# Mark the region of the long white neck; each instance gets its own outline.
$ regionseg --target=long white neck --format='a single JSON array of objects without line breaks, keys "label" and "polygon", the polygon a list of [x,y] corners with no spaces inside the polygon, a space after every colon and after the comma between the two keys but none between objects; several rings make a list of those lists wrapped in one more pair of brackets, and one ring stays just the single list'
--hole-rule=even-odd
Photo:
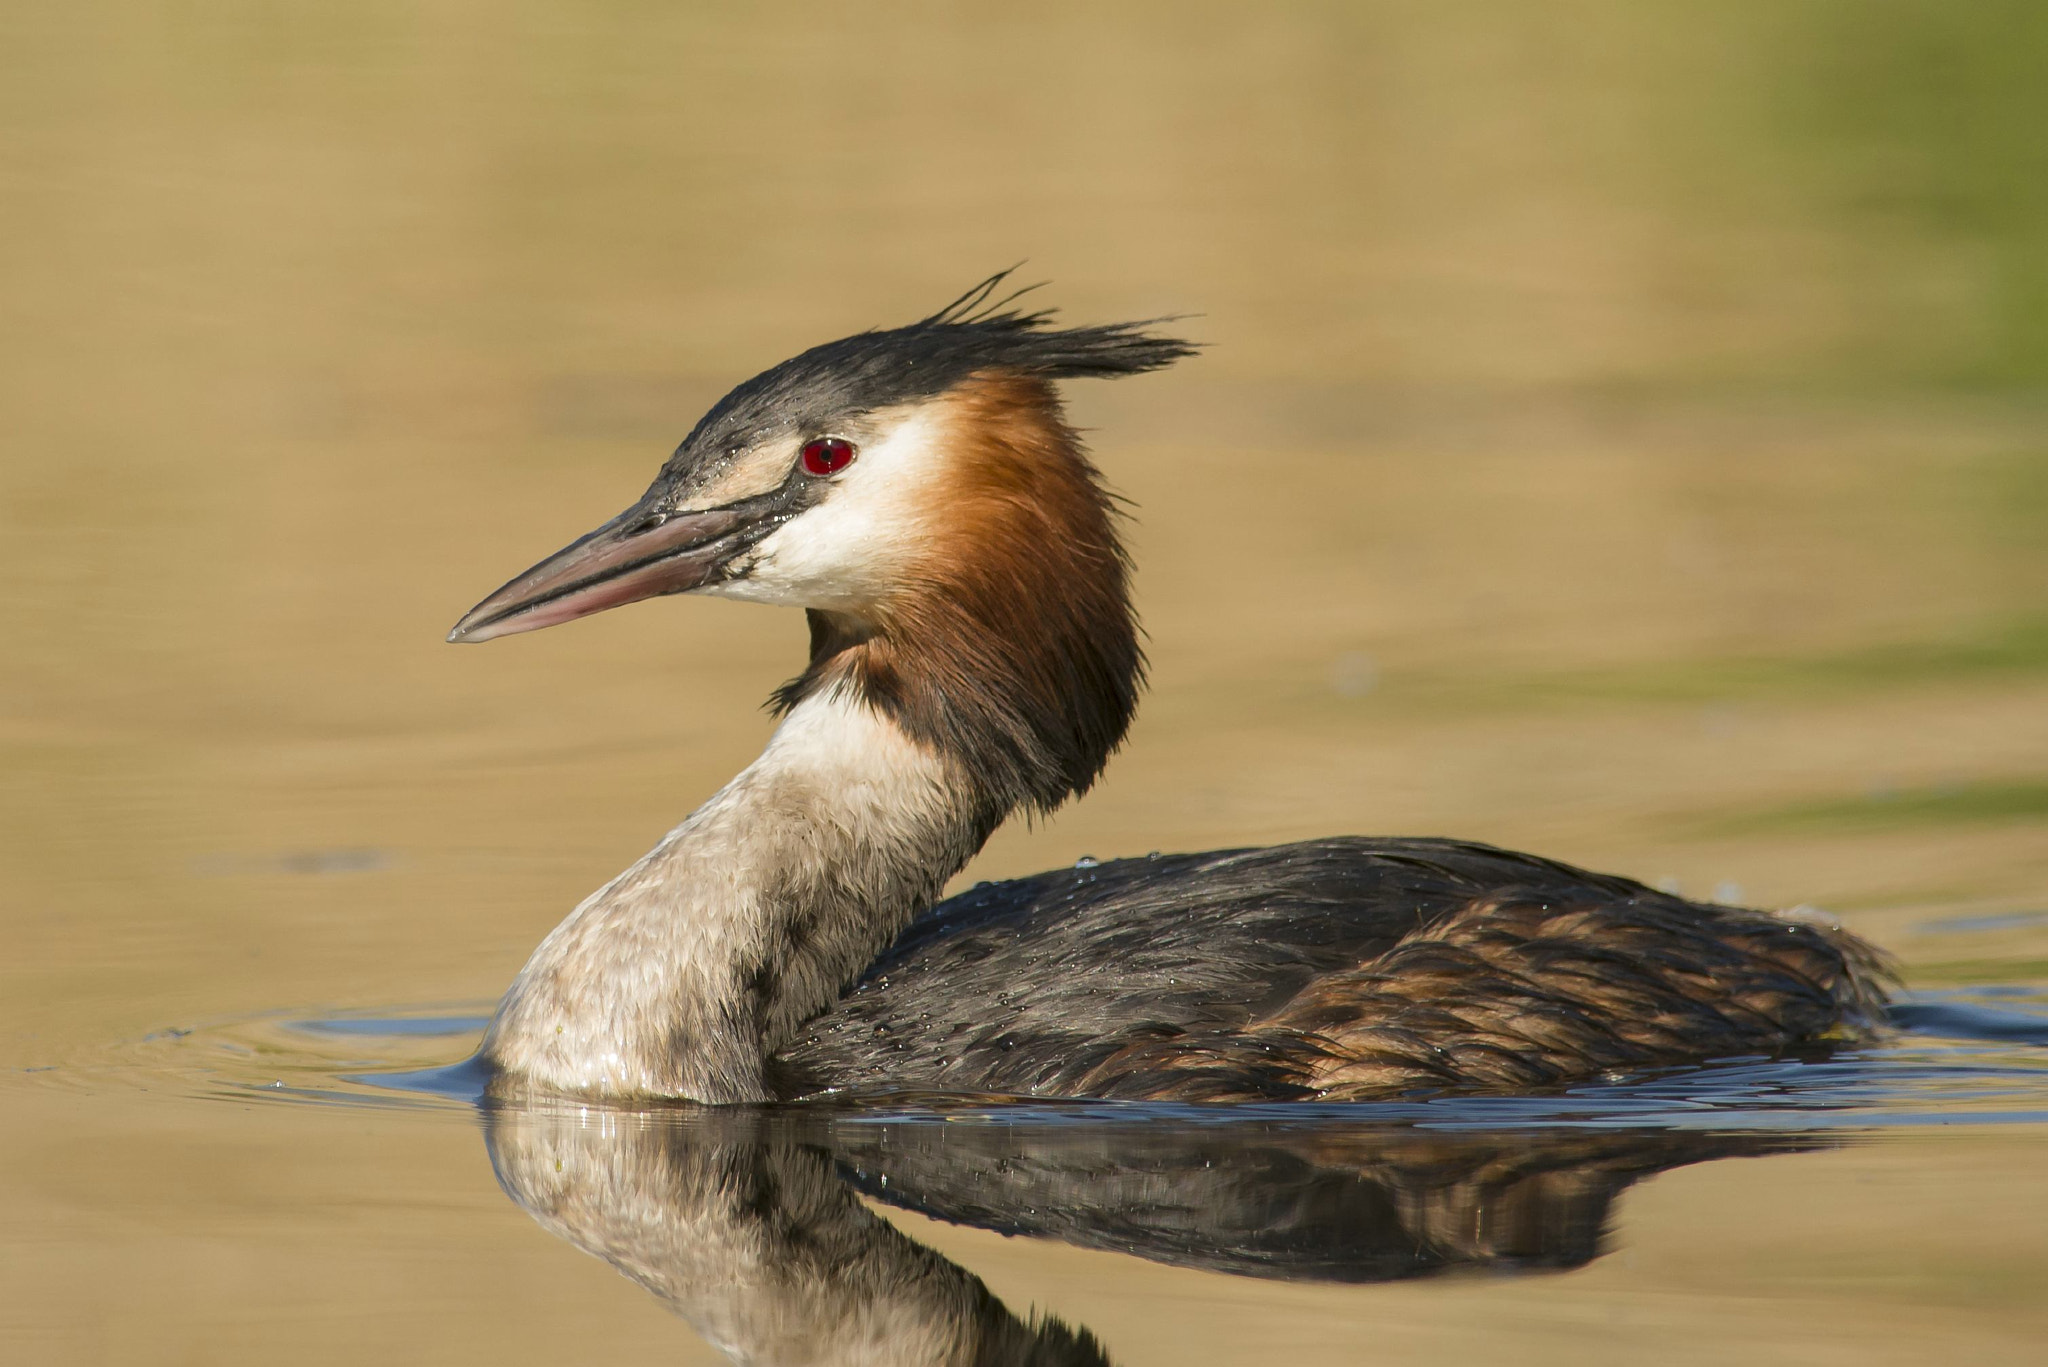
[{"label": "long white neck", "polygon": [[503,1074],[552,1090],[734,1102],[768,1100],[763,1064],[808,1018],[827,1006],[980,847],[990,818],[957,768],[843,687],[813,693],[789,712],[758,759],[625,872],[587,899],[543,941],[508,991],[483,1043],[482,1057]]}]

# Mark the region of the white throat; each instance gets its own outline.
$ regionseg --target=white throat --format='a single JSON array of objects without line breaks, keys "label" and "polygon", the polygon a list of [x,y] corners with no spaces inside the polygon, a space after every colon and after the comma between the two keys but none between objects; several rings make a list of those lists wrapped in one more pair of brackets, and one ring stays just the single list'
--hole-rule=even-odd
[{"label": "white throat", "polygon": [[828,689],[793,708],[758,759],[631,867],[587,899],[543,941],[508,991],[483,1043],[482,1058],[506,1074],[550,1090],[734,1102],[770,1100],[763,1066],[806,1019],[827,1007],[980,846],[983,835],[961,777],[938,753],[909,739],[893,722],[844,689]]}]

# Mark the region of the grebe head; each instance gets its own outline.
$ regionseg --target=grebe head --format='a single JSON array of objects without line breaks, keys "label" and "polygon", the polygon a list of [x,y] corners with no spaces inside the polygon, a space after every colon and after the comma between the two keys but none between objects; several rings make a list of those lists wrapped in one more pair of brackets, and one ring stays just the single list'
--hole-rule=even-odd
[{"label": "grebe head", "polygon": [[1055,380],[1144,373],[1193,353],[1191,345],[1130,323],[1059,330],[1050,311],[1022,312],[993,297],[1008,272],[985,281],[938,313],[902,328],[862,333],[810,349],[736,387],[699,421],[634,506],[503,586],[461,618],[448,640],[477,641],[543,628],[648,597],[695,592],[809,609],[812,631],[811,667],[775,695],[784,711],[821,690],[852,689],[916,736],[960,759],[984,788],[992,810],[1053,805],[1089,784],[1126,729],[1143,668],[1111,499],[1060,409]]}]

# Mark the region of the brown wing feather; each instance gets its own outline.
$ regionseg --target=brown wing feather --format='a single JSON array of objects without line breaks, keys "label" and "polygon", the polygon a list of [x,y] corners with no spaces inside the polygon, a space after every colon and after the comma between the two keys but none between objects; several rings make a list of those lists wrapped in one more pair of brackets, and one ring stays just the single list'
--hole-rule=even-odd
[{"label": "brown wing feather", "polygon": [[1274,1012],[1236,1032],[1197,1039],[1175,1031],[1137,1041],[1101,1062],[1081,1088],[1084,1094],[1183,1101],[1312,1096],[1336,1100],[1369,1099],[1419,1090],[1527,1090],[1623,1071],[1840,1042],[1868,1033],[1879,1021],[1892,970],[1880,951],[1839,929],[1737,908],[1705,906],[1649,893],[1616,901],[1560,901],[1514,896],[1479,898],[1427,923],[1356,969],[1320,975]]}]

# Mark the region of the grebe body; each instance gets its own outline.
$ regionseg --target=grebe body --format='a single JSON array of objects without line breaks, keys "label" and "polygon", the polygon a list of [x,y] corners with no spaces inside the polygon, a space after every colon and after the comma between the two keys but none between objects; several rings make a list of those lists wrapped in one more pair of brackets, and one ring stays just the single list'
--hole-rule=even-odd
[{"label": "grebe body", "polygon": [[853,1089],[1216,1101],[1384,1096],[1422,1089],[1527,1089],[1648,1067],[1829,1044],[1872,1028],[1884,1003],[1885,964],[1875,950],[1837,927],[1665,896],[1634,882],[1467,842],[1341,838],[1263,849],[1120,860],[988,885],[941,903],[938,893],[1012,812],[1049,811],[1090,786],[1127,731],[1144,669],[1112,501],[1059,406],[1056,381],[1159,369],[1192,350],[1139,324],[1066,329],[991,299],[1000,275],[929,319],[816,347],[740,386],[703,417],[634,507],[489,595],[449,636],[480,641],[555,624],[643,598],[690,591],[807,609],[811,661],[772,701],[782,720],[761,757],[545,938],[504,998],[480,1052],[502,1086],[607,1096],[757,1103]]},{"label": "grebe body", "polygon": [[777,1095],[884,1089],[1190,1101],[1363,1099],[1420,1091],[1532,1089],[1642,1068],[1821,1044],[1879,1012],[1881,960],[1842,932],[1757,911],[1692,903],[1634,882],[1476,843],[1440,839],[1333,838],[1273,847],[1115,860],[980,886],[920,916],[835,1004],[772,1059]]}]

